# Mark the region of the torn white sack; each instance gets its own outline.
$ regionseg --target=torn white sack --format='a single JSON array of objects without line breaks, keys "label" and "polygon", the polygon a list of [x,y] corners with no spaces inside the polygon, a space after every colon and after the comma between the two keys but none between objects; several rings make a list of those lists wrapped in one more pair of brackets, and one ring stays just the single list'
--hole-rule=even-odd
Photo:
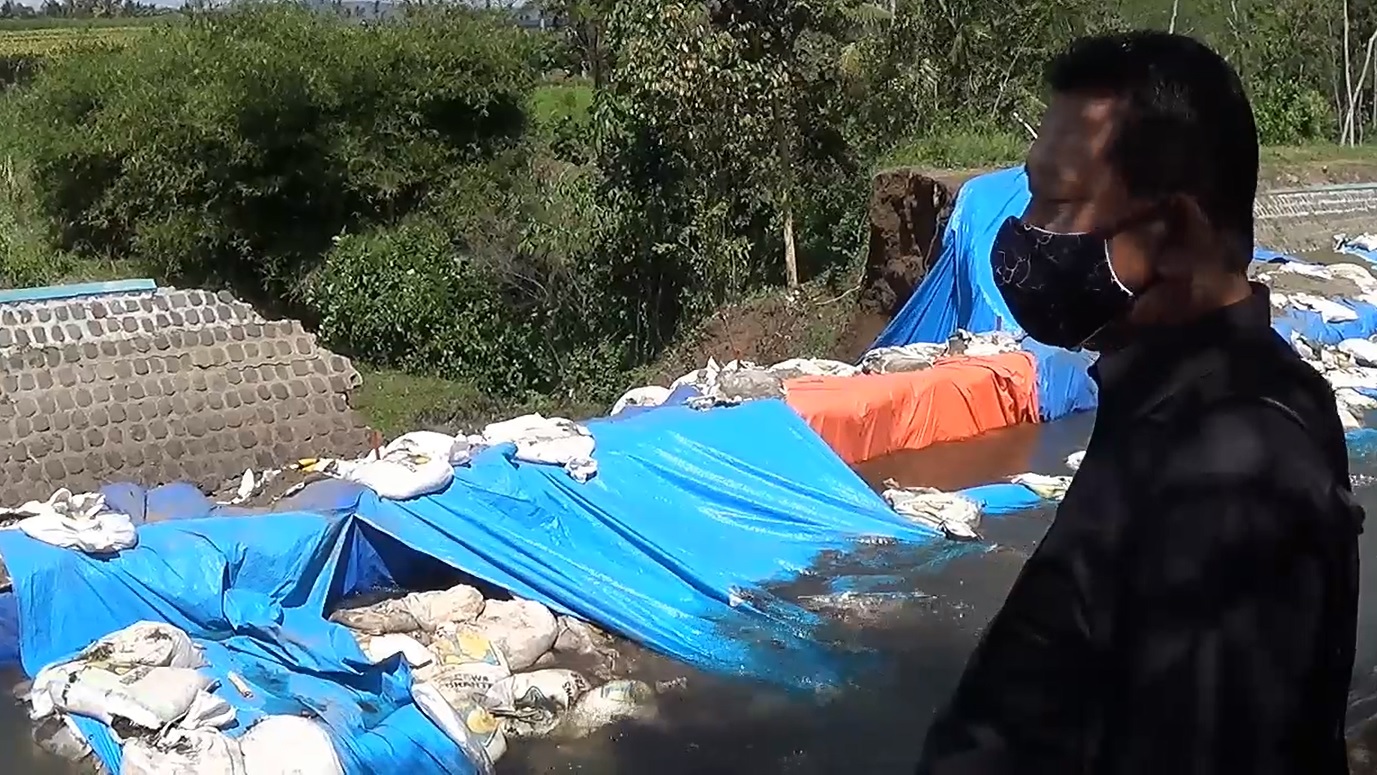
[{"label": "torn white sack", "polygon": [[981,515],[981,506],[970,498],[958,493],[948,493],[934,488],[922,487],[900,487],[892,479],[884,483],[886,489],[881,496],[896,512],[920,524],[936,529],[950,538],[961,540],[973,540],[978,538],[976,531]]},{"label": "torn white sack", "polygon": [[129,515],[106,509],[104,496],[98,493],[73,494],[65,488],[60,488],[45,502],[31,501],[20,506],[15,512],[31,515],[21,520],[16,527],[31,538],[54,546],[82,551],[91,554],[106,554],[134,547],[137,543],[137,531]]}]

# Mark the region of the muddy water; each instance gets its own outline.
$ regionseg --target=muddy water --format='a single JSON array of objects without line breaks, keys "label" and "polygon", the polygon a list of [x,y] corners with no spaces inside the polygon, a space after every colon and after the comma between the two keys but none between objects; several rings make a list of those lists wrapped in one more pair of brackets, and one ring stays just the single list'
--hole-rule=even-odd
[{"label": "muddy water", "polygon": [[[746,683],[701,675],[636,648],[624,654],[629,673],[652,680],[687,677],[687,686],[662,697],[660,720],[654,724],[608,730],[578,741],[513,741],[498,768],[502,774],[584,773],[600,775],[697,775],[704,772],[805,774],[847,772],[910,773],[924,732],[935,710],[948,695],[978,634],[997,608],[1053,516],[1048,509],[986,520],[982,528],[989,548],[932,570],[920,553],[899,546],[870,547],[849,557],[832,557],[818,573],[868,577],[871,583],[853,586],[866,589],[843,606],[828,608],[837,618],[818,636],[839,648],[868,653],[876,658],[827,699],[794,697]],[[1084,447],[1093,418],[1080,416],[1039,428],[1007,430],[990,438],[906,454],[863,467],[862,474],[874,483],[889,477],[904,483],[956,488],[996,480],[1021,471],[1060,472],[1065,456]],[[1364,598],[1355,684],[1355,722],[1377,707],[1377,598]],[[27,758],[28,725],[18,707],[0,702],[0,745],[8,744],[8,772],[68,775],[71,770],[53,762]],[[1377,532],[1369,531],[1363,542],[1365,589],[1377,591]],[[777,593],[817,606],[807,583]],[[1369,482],[1377,478],[1377,460],[1357,461],[1354,470]],[[1364,483],[1359,494],[1372,513],[1377,514],[1377,487]]]}]

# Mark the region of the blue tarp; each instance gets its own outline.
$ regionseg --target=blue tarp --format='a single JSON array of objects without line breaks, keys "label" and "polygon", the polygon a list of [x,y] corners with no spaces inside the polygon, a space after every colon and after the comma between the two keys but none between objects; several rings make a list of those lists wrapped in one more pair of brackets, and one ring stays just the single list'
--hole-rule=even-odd
[{"label": "blue tarp", "polygon": [[1030,198],[1024,169],[1020,166],[975,177],[961,186],[941,241],[941,252],[914,293],[878,337],[872,347],[904,345],[919,342],[939,343],[945,341],[958,329],[979,332],[1014,328],[1011,317],[994,283],[989,257],[995,236],[1003,221],[1011,214],[1022,214]]},{"label": "blue tarp", "polygon": [[[959,328],[974,332],[1018,331],[994,283],[988,256],[999,228],[1010,215],[1022,215],[1030,199],[1026,175],[1021,166],[977,176],[961,187],[943,236],[941,252],[917,290],[875,341],[871,348],[923,342],[943,342]],[[1097,389],[1086,371],[1094,359],[1093,354],[1049,347],[1025,338],[1024,346],[1037,360],[1040,416],[1045,422],[1097,406]],[[1357,312],[1358,320],[1326,324],[1318,313],[1293,310],[1277,317],[1273,326],[1285,336],[1296,330],[1310,340],[1331,345],[1349,337],[1365,338],[1377,333],[1377,307],[1362,302],[1334,299]],[[1254,260],[1270,263],[1297,260],[1277,251],[1255,247]]]},{"label": "blue tarp", "polygon": [[[0,551],[12,575],[20,612],[23,668],[31,675],[48,663],[69,657],[95,639],[141,620],[168,621],[204,644],[217,676],[233,670],[255,689],[249,701],[224,684],[219,693],[240,709],[241,728],[259,714],[309,711],[325,720],[349,774],[390,769],[461,772],[459,751],[410,704],[407,669],[395,660],[379,668],[368,665],[347,631],[321,618],[332,602],[356,590],[411,583],[448,567],[607,627],[663,653],[705,668],[802,687],[833,680],[843,667],[808,634],[815,617],[769,593],[774,582],[790,582],[826,549],[847,549],[862,537],[888,537],[931,546],[934,563],[965,549],[895,515],[783,401],[763,401],[705,412],[669,407],[612,422],[593,423],[600,474],[587,484],[575,484],[562,469],[514,462],[510,445],[486,451],[442,493],[397,503],[356,491],[357,509],[342,513],[174,519],[143,525],[138,546],[106,560],[44,545],[16,531],[0,531]],[[103,726],[81,722],[102,760],[117,772],[117,750]]]}]

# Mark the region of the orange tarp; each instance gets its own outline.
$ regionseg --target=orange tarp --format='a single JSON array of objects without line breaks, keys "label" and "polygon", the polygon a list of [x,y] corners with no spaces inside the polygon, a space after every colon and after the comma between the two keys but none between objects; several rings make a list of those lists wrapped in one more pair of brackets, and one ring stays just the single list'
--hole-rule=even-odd
[{"label": "orange tarp", "polygon": [[1038,422],[1035,360],[1031,354],[1023,351],[990,356],[946,358],[925,371],[848,377],[805,377],[786,381],[788,404],[850,465],[906,449],[919,449],[935,443],[968,439],[984,432],[1024,422]]}]

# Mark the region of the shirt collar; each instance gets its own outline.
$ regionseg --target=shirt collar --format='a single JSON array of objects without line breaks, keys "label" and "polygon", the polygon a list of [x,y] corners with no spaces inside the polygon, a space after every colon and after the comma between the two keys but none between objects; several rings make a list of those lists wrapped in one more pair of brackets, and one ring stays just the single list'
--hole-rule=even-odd
[{"label": "shirt collar", "polygon": [[1089,371],[1102,391],[1113,392],[1126,383],[1135,382],[1143,368],[1165,375],[1165,370],[1158,371],[1158,366],[1164,358],[1175,360],[1193,350],[1225,343],[1264,330],[1270,330],[1271,318],[1270,291],[1264,284],[1250,282],[1251,295],[1243,300],[1211,312],[1189,323],[1148,327],[1135,332],[1133,343],[1118,351],[1102,354]]}]

